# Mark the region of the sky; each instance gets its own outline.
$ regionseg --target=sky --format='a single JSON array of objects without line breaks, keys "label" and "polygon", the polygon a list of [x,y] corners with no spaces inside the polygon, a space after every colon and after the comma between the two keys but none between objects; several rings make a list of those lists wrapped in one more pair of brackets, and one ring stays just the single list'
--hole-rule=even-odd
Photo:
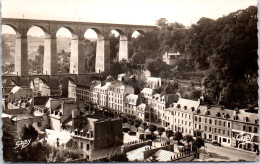
[{"label": "sky", "polygon": [[[177,22],[181,23],[186,26],[190,26],[191,24],[195,23],[202,17],[206,17],[215,19],[236,11],[239,9],[244,9],[251,5],[257,5],[257,0],[1,0],[2,6],[1,10],[3,18],[18,18],[33,19],[56,20],[71,21],[94,22],[107,23],[128,24],[151,25],[155,25],[157,19],[162,18],[166,18],[170,23]],[[32,27],[29,32],[32,35],[44,35],[42,31],[35,27]],[[65,36],[72,35],[64,29],[59,31],[59,35]],[[3,25],[2,33],[10,33],[11,29]],[[93,35],[91,31],[87,35]]]}]

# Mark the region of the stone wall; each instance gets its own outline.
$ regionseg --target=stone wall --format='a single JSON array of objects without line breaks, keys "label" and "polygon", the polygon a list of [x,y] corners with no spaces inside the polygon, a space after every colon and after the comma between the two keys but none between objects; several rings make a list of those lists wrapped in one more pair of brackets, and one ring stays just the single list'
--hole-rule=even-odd
[{"label": "stone wall", "polygon": [[127,152],[131,151],[138,148],[148,145],[148,146],[152,146],[152,140],[149,140],[141,142],[139,140],[138,143],[136,143],[128,145],[122,146],[122,151]]},{"label": "stone wall", "polygon": [[163,150],[172,151],[172,153],[174,149],[174,145],[164,145],[166,146],[159,147],[157,148],[144,151],[144,159],[146,159],[157,152],[159,150]]}]

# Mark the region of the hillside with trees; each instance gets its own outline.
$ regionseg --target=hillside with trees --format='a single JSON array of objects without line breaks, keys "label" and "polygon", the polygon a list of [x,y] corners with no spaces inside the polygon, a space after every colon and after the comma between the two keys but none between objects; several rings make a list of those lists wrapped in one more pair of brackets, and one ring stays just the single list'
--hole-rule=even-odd
[{"label": "hillside with trees", "polygon": [[[165,18],[157,20],[158,30],[148,33],[133,40],[131,52],[133,64],[144,64],[146,68],[150,70],[154,76],[159,76],[165,78],[172,78],[181,73],[194,72],[203,72],[203,79],[199,79],[202,83],[202,93],[205,99],[205,103],[210,104],[216,104],[223,105],[232,109],[236,107],[240,108],[257,106],[258,95],[257,74],[258,67],[257,62],[257,49],[258,45],[257,34],[257,7],[251,6],[246,9],[234,12],[215,20],[203,17],[197,23],[192,25],[190,28],[186,28],[182,25],[178,23],[166,23]],[[182,57],[177,64],[177,70],[174,71],[168,66],[162,64],[161,57],[165,51],[180,52]]]}]

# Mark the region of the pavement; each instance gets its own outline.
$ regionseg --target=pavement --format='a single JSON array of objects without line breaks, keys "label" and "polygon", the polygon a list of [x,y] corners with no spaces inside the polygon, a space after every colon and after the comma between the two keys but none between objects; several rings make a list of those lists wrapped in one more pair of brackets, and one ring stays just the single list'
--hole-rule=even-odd
[{"label": "pavement", "polygon": [[211,144],[207,143],[206,144],[206,148],[202,147],[200,150],[200,158],[198,159],[194,159],[194,161],[210,161],[219,162],[230,161],[228,162],[235,161],[258,161],[259,156],[253,153],[239,150],[231,148],[220,146],[215,146]]}]

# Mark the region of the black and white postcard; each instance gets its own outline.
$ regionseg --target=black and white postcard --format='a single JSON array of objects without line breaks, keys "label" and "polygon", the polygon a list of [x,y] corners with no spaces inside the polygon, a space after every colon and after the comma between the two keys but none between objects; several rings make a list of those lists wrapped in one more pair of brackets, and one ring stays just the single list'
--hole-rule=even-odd
[{"label": "black and white postcard", "polygon": [[2,161],[14,163],[23,162],[48,163],[117,162],[225,162],[258,161],[259,152],[258,77],[258,55],[257,0],[124,0],[1,0],[1,66],[2,96],[1,100],[2,114]]}]

